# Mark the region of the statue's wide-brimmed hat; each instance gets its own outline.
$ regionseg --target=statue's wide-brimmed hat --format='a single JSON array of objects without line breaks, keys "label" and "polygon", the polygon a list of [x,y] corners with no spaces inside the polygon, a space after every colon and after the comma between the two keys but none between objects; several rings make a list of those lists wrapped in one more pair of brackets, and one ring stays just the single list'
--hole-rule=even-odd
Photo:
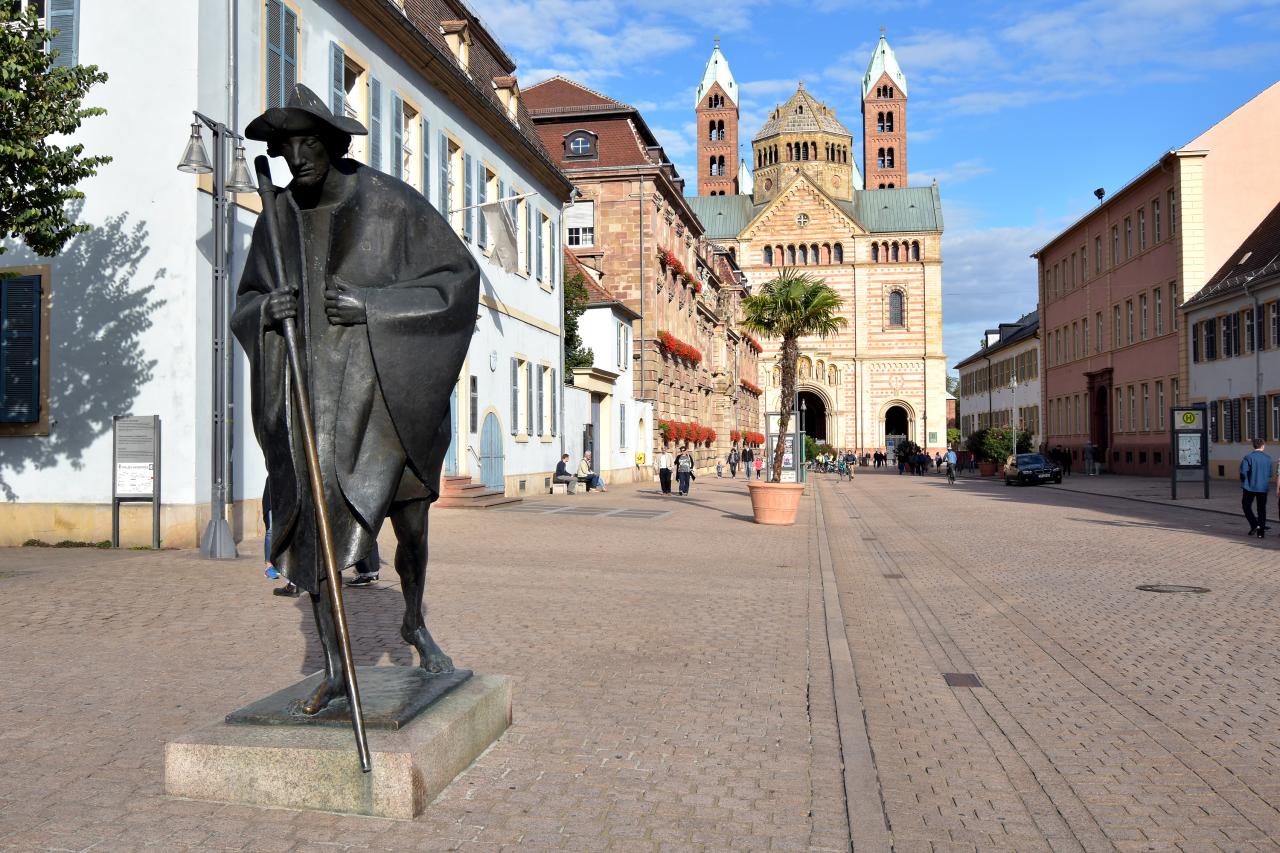
[{"label": "statue's wide-brimmed hat", "polygon": [[367,135],[367,129],[356,120],[344,116],[335,116],[318,96],[304,84],[294,84],[284,107],[271,108],[250,122],[245,131],[245,136],[251,140],[268,141],[282,137],[334,131],[352,135]]}]

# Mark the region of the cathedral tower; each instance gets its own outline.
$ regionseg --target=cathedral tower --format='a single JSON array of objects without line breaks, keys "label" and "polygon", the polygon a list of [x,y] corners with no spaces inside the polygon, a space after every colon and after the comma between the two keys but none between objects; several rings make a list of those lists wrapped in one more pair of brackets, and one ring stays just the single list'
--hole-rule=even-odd
[{"label": "cathedral tower", "polygon": [[727,61],[721,52],[717,38],[697,93],[695,105],[697,137],[698,194],[705,196],[738,194],[739,159],[738,152],[739,92]]},{"label": "cathedral tower", "polygon": [[907,187],[907,81],[886,38],[882,27],[880,38],[863,79],[862,92],[865,185],[867,189],[902,188]]}]

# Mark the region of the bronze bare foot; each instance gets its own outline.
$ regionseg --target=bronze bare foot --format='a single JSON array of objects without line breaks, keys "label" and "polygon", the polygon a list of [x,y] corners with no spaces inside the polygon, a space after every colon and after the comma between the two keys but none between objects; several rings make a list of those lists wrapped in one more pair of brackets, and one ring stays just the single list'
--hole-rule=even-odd
[{"label": "bronze bare foot", "polygon": [[419,654],[421,667],[428,672],[434,674],[445,674],[453,672],[455,667],[450,657],[438,646],[425,627],[421,627],[410,633],[402,629],[401,636],[405,641],[416,648]]},{"label": "bronze bare foot", "polygon": [[307,700],[302,704],[301,709],[303,714],[310,716],[318,713],[328,706],[334,700],[345,696],[345,687],[342,679],[337,675],[324,678]]}]

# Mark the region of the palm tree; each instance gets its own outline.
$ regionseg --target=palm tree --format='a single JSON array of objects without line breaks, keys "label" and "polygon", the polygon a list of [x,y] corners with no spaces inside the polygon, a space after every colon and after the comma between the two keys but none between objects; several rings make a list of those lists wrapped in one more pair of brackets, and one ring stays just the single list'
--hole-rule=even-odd
[{"label": "palm tree", "polygon": [[744,300],[744,327],[763,336],[781,339],[781,393],[779,434],[773,455],[772,470],[774,483],[780,479],[785,443],[794,399],[800,338],[816,335],[821,338],[836,334],[847,324],[847,319],[839,314],[843,302],[833,289],[821,278],[784,267],[775,278],[765,283],[759,292]]}]

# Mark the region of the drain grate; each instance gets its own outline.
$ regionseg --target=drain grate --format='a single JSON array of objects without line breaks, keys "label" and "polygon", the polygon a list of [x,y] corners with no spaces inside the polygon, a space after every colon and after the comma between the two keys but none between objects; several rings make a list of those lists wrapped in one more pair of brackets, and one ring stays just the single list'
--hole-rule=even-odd
[{"label": "drain grate", "polygon": [[868,535],[862,535],[861,538],[864,541],[875,541],[879,538],[874,535],[866,534]]},{"label": "drain grate", "polygon": [[1211,592],[1209,588],[1194,586],[1170,584],[1148,584],[1136,586],[1136,589],[1140,591],[1158,593],[1184,593],[1201,594]]},{"label": "drain grate", "polygon": [[949,687],[962,687],[975,688],[984,687],[979,678],[974,673],[943,673],[944,680]]},{"label": "drain grate", "polygon": [[882,577],[886,579],[903,579],[906,577],[902,574],[890,573],[888,574],[883,574]]}]

